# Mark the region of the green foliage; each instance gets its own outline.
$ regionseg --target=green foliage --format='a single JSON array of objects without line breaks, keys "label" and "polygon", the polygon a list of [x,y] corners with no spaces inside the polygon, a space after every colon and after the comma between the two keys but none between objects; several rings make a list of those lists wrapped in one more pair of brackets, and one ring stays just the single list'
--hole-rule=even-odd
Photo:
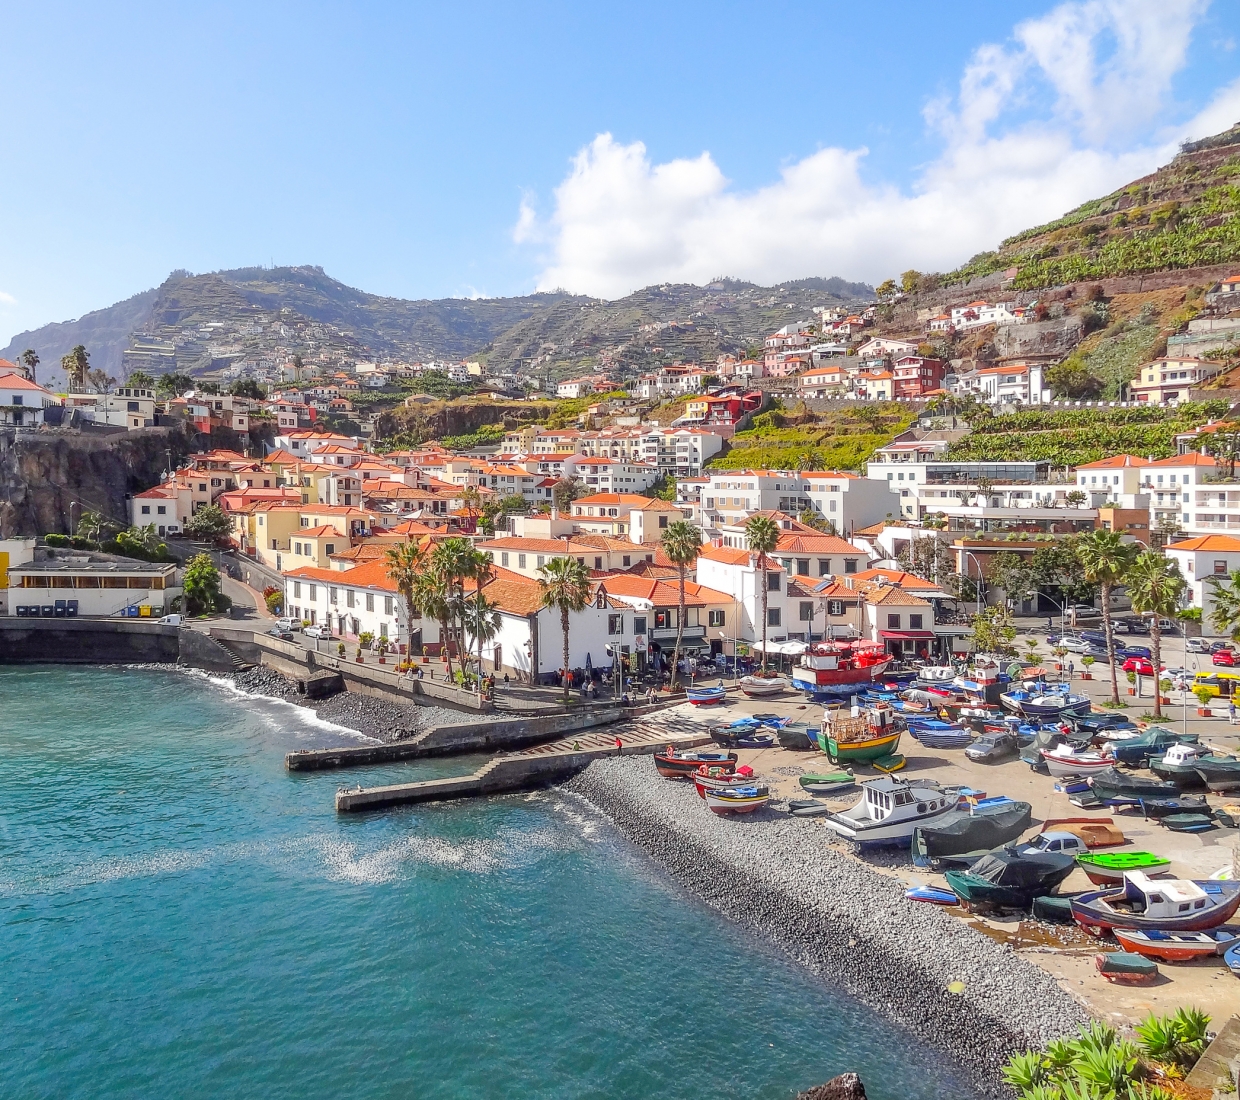
[{"label": "green foliage", "polygon": [[162,542],[155,532],[154,524],[138,528],[131,528],[118,532],[113,539],[103,542],[101,548],[105,552],[152,562],[168,562],[176,560],[168,552],[166,543]]},{"label": "green foliage", "polygon": [[191,537],[212,540],[223,538],[232,528],[232,522],[219,506],[211,504],[205,506],[191,516],[185,526],[185,533]]},{"label": "green foliage", "polygon": [[1006,608],[999,606],[989,606],[982,609],[974,618],[970,635],[974,652],[1001,655],[1013,655],[1017,651],[1012,644],[1017,632]]},{"label": "green foliage", "polygon": [[1168,457],[1176,453],[1175,436],[1226,414],[1230,406],[1222,401],[1185,403],[1173,409],[1147,408],[1109,408],[1028,410],[1000,415],[974,424],[972,433],[948,447],[947,458],[969,461],[1048,461],[1057,466],[1073,466],[1121,453],[1132,453],[1143,456]]},{"label": "green foliage", "polygon": [[279,590],[264,594],[264,602],[269,612],[274,615],[278,615],[282,614],[284,607],[284,595]]},{"label": "green foliage", "polygon": [[445,436],[439,440],[442,446],[449,450],[462,451],[501,442],[508,430],[501,424],[481,425],[474,433],[455,436]]},{"label": "green foliage", "polygon": [[661,500],[674,503],[676,498],[676,480],[672,475],[664,474],[652,485],[647,489],[642,491],[642,495]]},{"label": "green foliage", "polygon": [[398,384],[402,391],[412,394],[425,394],[442,400],[449,401],[474,393],[476,388],[470,384],[450,381],[445,374],[434,372],[425,372],[415,379],[400,379]]},{"label": "green foliage", "polygon": [[906,407],[892,403],[881,405],[863,405],[856,409],[815,414],[807,411],[788,413],[772,410],[755,417],[753,427],[734,435],[729,449],[711,459],[706,467],[717,470],[742,469],[805,469],[805,455],[813,456],[812,468],[858,471],[878,447],[883,446],[912,423],[913,413]]},{"label": "green foliage", "polygon": [[44,538],[45,545],[55,548],[67,548],[70,543],[69,537],[63,534],[55,533],[49,533]]},{"label": "green foliage", "polygon": [[192,614],[214,611],[221,608],[223,598],[220,589],[220,573],[208,554],[199,554],[190,560],[186,567],[182,584],[187,607],[187,613]]},{"label": "green foliage", "polygon": [[229,395],[256,400],[263,400],[266,396],[266,391],[253,379],[239,379],[230,386],[228,390]]}]

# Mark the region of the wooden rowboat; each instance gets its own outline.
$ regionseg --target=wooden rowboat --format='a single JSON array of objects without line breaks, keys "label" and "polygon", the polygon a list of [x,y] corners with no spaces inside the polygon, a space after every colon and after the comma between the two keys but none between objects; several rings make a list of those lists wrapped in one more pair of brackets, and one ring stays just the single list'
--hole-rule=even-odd
[{"label": "wooden rowboat", "polygon": [[1151,876],[1166,873],[1170,866],[1170,860],[1157,856],[1152,853],[1140,851],[1136,852],[1086,853],[1077,856],[1077,862],[1093,884],[1100,886],[1120,885],[1125,872],[1139,870]]},{"label": "wooden rowboat", "polygon": [[713,812],[720,815],[735,813],[751,813],[758,809],[769,801],[770,793],[768,786],[750,786],[731,789],[707,790],[705,794],[707,805]]},{"label": "wooden rowboat", "polygon": [[1095,958],[1096,969],[1108,982],[1133,985],[1144,985],[1152,983],[1158,976],[1158,964],[1135,953],[1123,951],[1099,953]]},{"label": "wooden rowboat", "polygon": [[1170,962],[1183,962],[1220,955],[1240,940],[1240,932],[1222,929],[1194,932],[1173,932],[1155,929],[1141,930],[1115,928],[1114,936],[1124,949],[1144,956]]},{"label": "wooden rowboat", "polygon": [[726,689],[721,685],[714,687],[688,688],[686,694],[690,703],[696,705],[705,705],[723,702],[726,695]]},{"label": "wooden rowboat", "polygon": [[735,772],[728,773],[721,767],[703,764],[690,776],[700,797],[704,799],[708,790],[714,790],[752,786],[756,781],[753,770],[747,766],[738,768]]},{"label": "wooden rowboat", "polygon": [[687,778],[695,774],[701,765],[717,766],[728,772],[735,770],[738,757],[736,753],[700,752],[678,752],[670,746],[665,751],[654,753],[654,762],[658,773],[666,778]]},{"label": "wooden rowboat", "polygon": [[838,741],[825,729],[819,733],[819,744],[821,749],[833,762],[841,764],[858,763],[865,763],[893,754],[898,746],[900,738],[898,731],[871,738],[851,741]]}]

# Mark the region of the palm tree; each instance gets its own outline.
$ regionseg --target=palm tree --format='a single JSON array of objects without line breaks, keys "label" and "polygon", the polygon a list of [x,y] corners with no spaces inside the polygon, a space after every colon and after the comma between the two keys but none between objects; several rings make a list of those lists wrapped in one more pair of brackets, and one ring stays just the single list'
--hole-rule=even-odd
[{"label": "palm tree", "polygon": [[1139,549],[1137,545],[1124,543],[1119,533],[1098,528],[1082,536],[1077,540],[1076,551],[1086,579],[1090,584],[1098,584],[1101,590],[1102,612],[1107,643],[1107,650],[1111,673],[1112,704],[1119,705],[1118,687],[1111,619],[1110,598],[1114,586],[1122,580],[1136,558]]},{"label": "palm tree", "polygon": [[470,540],[459,537],[452,537],[444,540],[437,545],[432,555],[432,565],[444,575],[447,584],[448,594],[449,624],[457,640],[459,653],[464,651],[464,639],[463,634],[464,580],[471,575],[475,567],[475,552]]},{"label": "palm tree", "polygon": [[415,598],[418,579],[426,565],[426,552],[414,542],[406,542],[389,547],[385,554],[387,575],[396,584],[398,593],[404,605],[406,622],[412,648],[413,621],[418,610]]},{"label": "palm tree", "polygon": [[477,641],[479,666],[478,673],[478,689],[481,694],[483,674],[483,654],[484,644],[493,640],[500,631],[501,621],[497,603],[487,600],[479,587],[477,598],[464,606],[464,624],[467,635]]},{"label": "palm tree", "polygon": [[30,380],[33,382],[37,381],[36,374],[36,369],[40,361],[38,354],[34,349],[28,348],[21,354],[20,359],[29,372]]},{"label": "palm tree", "polygon": [[543,566],[538,568],[542,607],[559,609],[563,639],[562,667],[563,671],[564,701],[568,702],[569,686],[568,675],[570,652],[569,641],[570,613],[581,613],[590,601],[592,587],[588,571],[584,565],[576,559],[559,556],[551,559]]},{"label": "palm tree", "polygon": [[762,639],[763,650],[761,668],[765,674],[767,668],[768,574],[767,554],[775,550],[779,536],[779,528],[769,516],[755,515],[746,522],[745,531],[749,549],[757,552],[761,581]]},{"label": "palm tree", "polygon": [[1218,629],[1234,639],[1240,632],[1240,569],[1230,573],[1225,579],[1212,576],[1208,578],[1211,588],[1210,595],[1212,605],[1209,618]]},{"label": "palm tree", "polygon": [[61,359],[61,364],[68,378],[68,388],[70,392],[80,393],[85,391],[87,373],[89,369],[89,354],[83,345],[77,345]]},{"label": "palm tree", "polygon": [[479,686],[480,692],[483,664],[483,647],[485,642],[494,638],[499,628],[498,613],[491,616],[494,621],[494,629],[486,634],[485,627],[491,620],[487,618],[486,612],[498,606],[488,602],[484,594],[484,587],[495,579],[493,560],[490,555],[482,551],[471,548],[466,564],[468,568],[467,576],[476,583],[476,597],[472,612],[468,604],[463,608],[463,623],[468,628],[468,623],[464,620],[472,617],[472,621],[478,629],[468,631],[478,642]]},{"label": "palm tree", "polygon": [[1124,580],[1135,612],[1152,614],[1151,633],[1155,688],[1154,718],[1162,718],[1161,705],[1161,634],[1160,619],[1172,616],[1178,609],[1187,585],[1175,561],[1154,550],[1148,550],[1139,554]]},{"label": "palm tree", "polygon": [[446,576],[432,561],[428,567],[417,575],[414,592],[414,602],[421,613],[435,620],[439,626],[441,644],[447,660],[449,682],[454,680],[449,633],[449,624],[452,606],[452,590]]},{"label": "palm tree", "polygon": [[678,569],[678,622],[670,688],[674,691],[682,645],[685,614],[685,593],[686,567],[694,563],[699,554],[701,543],[701,532],[698,527],[684,520],[671,522],[661,537],[661,546],[667,557]]}]

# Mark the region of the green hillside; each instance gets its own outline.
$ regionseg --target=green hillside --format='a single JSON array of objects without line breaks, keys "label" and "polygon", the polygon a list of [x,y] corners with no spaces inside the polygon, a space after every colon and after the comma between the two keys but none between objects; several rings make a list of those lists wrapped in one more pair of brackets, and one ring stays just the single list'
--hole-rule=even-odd
[{"label": "green hillside", "polygon": [[1176,453],[1175,436],[1226,415],[1231,405],[1225,401],[1186,403],[1175,408],[1092,408],[1026,411],[973,418],[971,434],[950,445],[946,458],[973,461],[1048,461],[1057,466],[1074,466],[1122,453],[1155,458],[1168,457]]},{"label": "green hillside", "polygon": [[1031,289],[1137,273],[1240,262],[1240,125],[1216,137],[1189,144],[1165,167],[1106,196],[1086,202],[1055,221],[1022,232],[1004,241],[996,251],[982,253],[939,280],[944,285],[958,284],[983,275],[1014,268],[1016,288]]}]

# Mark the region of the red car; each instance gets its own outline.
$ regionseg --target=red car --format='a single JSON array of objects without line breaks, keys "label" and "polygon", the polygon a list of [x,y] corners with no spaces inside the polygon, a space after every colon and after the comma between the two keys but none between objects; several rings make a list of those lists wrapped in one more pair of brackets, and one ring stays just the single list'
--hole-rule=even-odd
[{"label": "red car", "polygon": [[1221,649],[1216,651],[1212,655],[1212,664],[1216,666],[1236,667],[1236,653],[1229,649]]},{"label": "red car", "polygon": [[1123,662],[1122,669],[1125,672],[1133,672],[1145,676],[1153,676],[1154,672],[1152,664],[1148,659],[1139,657],[1132,657]]}]

